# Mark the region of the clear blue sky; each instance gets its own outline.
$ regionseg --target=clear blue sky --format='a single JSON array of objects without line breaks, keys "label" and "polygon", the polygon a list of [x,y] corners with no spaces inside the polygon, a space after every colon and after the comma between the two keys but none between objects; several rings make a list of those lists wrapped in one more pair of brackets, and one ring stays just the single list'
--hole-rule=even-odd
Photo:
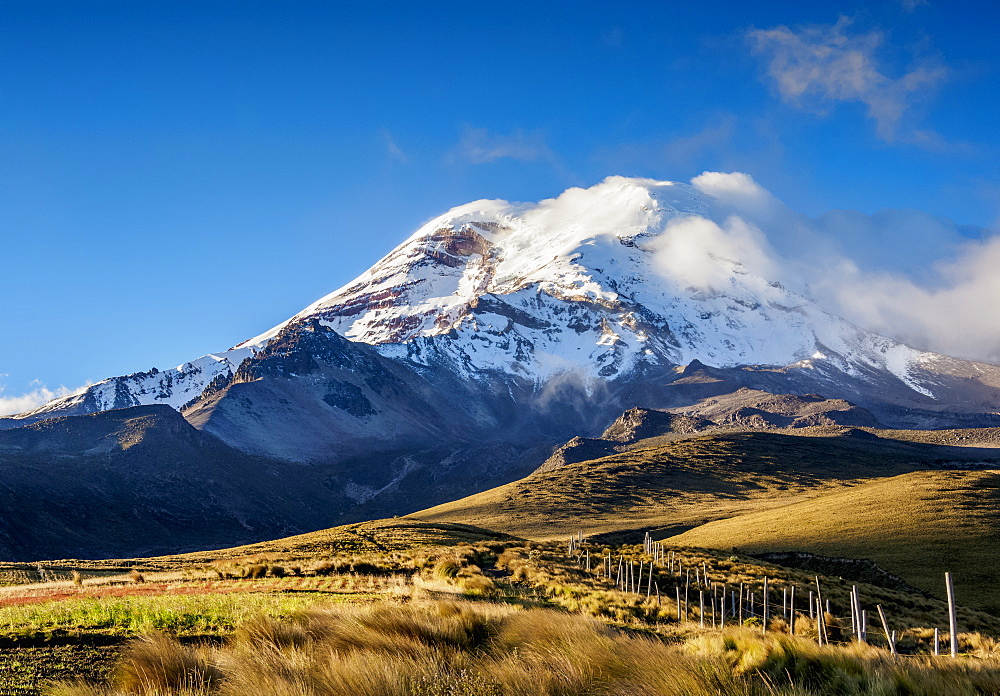
[{"label": "clear blue sky", "polygon": [[745,171],[795,210],[814,216],[826,211],[913,208],[969,225],[995,229],[1000,198],[998,11],[994,3],[897,0],[854,2],[503,2],[89,1],[0,0],[0,375],[4,399],[39,389],[38,381],[52,389],[152,367],[167,367],[231,345],[273,325],[361,272],[428,218],[477,197],[535,200],[618,173],[684,181],[705,170]]}]

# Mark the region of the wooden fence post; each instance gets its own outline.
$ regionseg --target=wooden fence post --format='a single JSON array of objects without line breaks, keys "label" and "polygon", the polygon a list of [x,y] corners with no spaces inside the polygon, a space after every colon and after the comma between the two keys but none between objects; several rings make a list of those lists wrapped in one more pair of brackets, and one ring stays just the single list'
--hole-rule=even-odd
[{"label": "wooden fence post", "polygon": [[764,579],[762,599],[763,605],[762,617],[763,619],[762,633],[766,634],[768,625],[769,615],[768,587],[769,581],[768,577],[766,575]]},{"label": "wooden fence post", "polygon": [[957,657],[957,621],[954,594],[953,580],[950,572],[946,572],[945,575],[948,603],[951,650],[951,655],[953,658]]},{"label": "wooden fence post", "polygon": [[818,615],[817,618],[818,624],[821,629],[822,637],[822,644],[826,644],[827,642],[825,619],[823,612],[823,602],[820,584],[819,577],[815,576],[817,599],[817,611]]},{"label": "wooden fence post", "polygon": [[789,620],[789,631],[790,635],[795,635],[795,585],[793,584],[790,591]]},{"label": "wooden fence post", "polygon": [[896,654],[895,641],[893,640],[893,636],[890,632],[886,618],[881,605],[877,605],[877,608],[890,649],[891,654]]},{"label": "wooden fence post", "polygon": [[739,595],[738,618],[738,623],[742,626],[744,622],[744,585],[741,581],[740,586]]}]

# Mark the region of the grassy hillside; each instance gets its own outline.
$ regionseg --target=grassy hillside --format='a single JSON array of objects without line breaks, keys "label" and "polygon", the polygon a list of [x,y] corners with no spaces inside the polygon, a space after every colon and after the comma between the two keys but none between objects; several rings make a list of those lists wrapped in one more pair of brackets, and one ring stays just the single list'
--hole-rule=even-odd
[{"label": "grassy hillside", "polygon": [[[1000,635],[1000,618],[962,608],[959,613],[961,661],[931,657],[933,628],[945,625],[944,602],[858,582],[864,607],[869,610],[869,644],[853,642],[846,616],[849,584],[834,577],[820,580],[832,610],[826,615],[828,647],[817,647],[817,626],[800,600],[794,633],[782,615],[785,590],[794,587],[802,599],[815,584],[811,574],[766,564],[730,552],[674,547],[653,572],[657,592],[626,590],[605,572],[605,557],[649,571],[652,558],[639,546],[606,547],[589,542],[570,555],[562,544],[496,540],[404,548],[396,522],[384,521],[368,532],[398,539],[394,549],[332,552],[330,546],[309,557],[299,543],[274,542],[271,552],[303,556],[295,566],[278,567],[234,549],[207,566],[198,557],[173,557],[174,570],[148,573],[145,578],[106,577],[6,588],[0,595],[0,693],[28,696],[212,695],[258,693],[313,696],[317,694],[439,696],[571,696],[596,693],[704,695],[935,694],[995,693],[1000,684],[1000,646],[990,636]],[[731,612],[722,627],[716,623],[721,611],[700,608],[699,593],[744,588],[758,599],[742,627]],[[891,658],[873,615],[876,604],[885,608],[906,659]],[[701,569],[683,617],[677,614],[674,588],[685,588],[688,569]],[[764,577],[769,578],[771,617],[766,633],[759,617]],[[47,680],[83,676],[90,682],[46,686]],[[152,566],[152,559],[132,559],[135,566]]]},{"label": "grassy hillside", "polygon": [[735,546],[747,553],[800,550],[829,556],[872,559],[881,567],[906,579],[910,584],[941,597],[944,591],[942,573],[946,569],[954,573],[959,601],[1000,614],[1000,582],[995,569],[1000,566],[1000,471],[922,471],[867,483],[809,500],[708,523],[669,539],[671,543],[729,549]]},{"label": "grassy hillside", "polygon": [[865,481],[928,468],[948,455],[940,448],[918,443],[882,439],[857,430],[845,435],[823,437],[760,432],[721,433],[666,442],[654,438],[621,453],[534,473],[518,481],[410,515],[417,519],[436,522],[464,522],[534,539],[559,538],[578,528],[592,534],[634,529],[659,529],[665,535],[738,514],[797,502]]},{"label": "grassy hillside", "polygon": [[74,570],[82,574],[84,578],[97,580],[134,571],[148,573],[176,571],[203,565],[256,562],[260,563],[293,562],[301,559],[326,558],[339,554],[383,553],[429,546],[443,546],[512,539],[509,535],[468,525],[452,523],[432,523],[396,518],[340,526],[265,542],[228,548],[180,554],[133,559],[90,560],[64,559],[36,563],[0,562],[0,586],[12,586],[49,581],[69,581]]}]

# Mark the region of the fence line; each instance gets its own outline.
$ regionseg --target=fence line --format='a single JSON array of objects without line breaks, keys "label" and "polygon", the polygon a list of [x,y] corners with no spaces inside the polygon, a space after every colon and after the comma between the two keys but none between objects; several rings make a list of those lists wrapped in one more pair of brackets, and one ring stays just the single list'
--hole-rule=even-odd
[{"label": "fence line", "polygon": [[[567,555],[576,559],[585,571],[612,581],[618,591],[651,600],[654,596],[657,606],[661,606],[661,582],[674,584],[674,598],[677,621],[693,621],[696,612],[699,628],[724,628],[728,620],[743,625],[752,620],[760,621],[762,632],[767,633],[780,607],[780,618],[787,623],[789,633],[795,634],[796,621],[806,616],[805,610],[799,612],[796,602],[797,583],[782,583],[781,602],[774,601],[772,579],[767,576],[755,583],[740,582],[738,586],[712,581],[706,561],[684,565],[684,560],[676,551],[653,539],[649,531],[644,534],[643,558],[625,554],[623,548],[617,558],[609,551],[599,564],[591,564],[591,548],[585,548],[588,539],[582,530],[569,537]],[[815,623],[818,643],[822,646],[833,643],[868,642],[868,612],[863,606],[859,587],[854,583],[849,591],[846,617],[833,614],[830,600],[824,598],[819,576],[814,576],[815,590],[809,589],[808,617]],[[947,572],[945,578],[948,600],[949,638],[952,658],[957,656],[958,634],[952,574]],[[897,632],[891,629],[884,608],[878,603],[876,609],[887,646],[893,655],[897,655]],[[939,628],[934,627],[933,655],[939,655],[941,635]],[[849,640],[831,639],[830,629],[835,626],[840,636],[849,625]],[[691,590],[697,591],[698,608],[691,607]],[[759,604],[754,587],[762,588]]]}]

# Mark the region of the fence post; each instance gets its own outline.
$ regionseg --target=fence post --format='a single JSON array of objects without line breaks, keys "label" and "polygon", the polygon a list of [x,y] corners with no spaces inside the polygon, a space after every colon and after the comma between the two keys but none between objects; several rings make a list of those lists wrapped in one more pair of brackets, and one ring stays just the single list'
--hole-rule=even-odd
[{"label": "fence post", "polygon": [[764,580],[762,597],[763,607],[762,616],[763,620],[762,633],[766,634],[767,630],[769,615],[768,587],[769,579],[765,575]]},{"label": "fence post", "polygon": [[744,622],[744,585],[741,581],[740,588],[738,612],[738,623],[741,627]]},{"label": "fence post", "polygon": [[817,616],[818,626],[820,627],[822,636],[822,644],[828,643],[826,633],[825,617],[823,614],[823,602],[820,584],[819,577],[815,576],[817,599]]},{"label": "fence post", "polygon": [[895,643],[889,629],[885,615],[881,605],[877,605],[877,608],[890,649],[892,654],[896,654]]},{"label": "fence post", "polygon": [[950,572],[945,572],[945,578],[947,591],[949,618],[949,623],[951,650],[951,655],[953,658],[957,657],[957,622],[953,582],[952,577]]},{"label": "fence post", "polygon": [[789,618],[789,631],[790,635],[795,635],[795,585],[793,584],[790,591]]}]

